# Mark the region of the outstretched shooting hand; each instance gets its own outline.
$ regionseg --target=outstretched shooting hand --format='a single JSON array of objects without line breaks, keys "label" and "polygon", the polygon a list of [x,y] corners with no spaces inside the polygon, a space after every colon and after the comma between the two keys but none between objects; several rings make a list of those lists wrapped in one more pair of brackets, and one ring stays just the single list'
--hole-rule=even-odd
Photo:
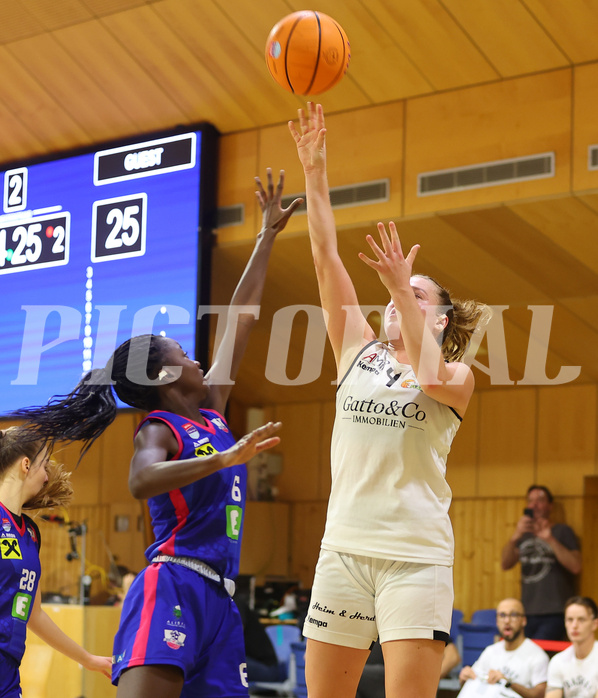
[{"label": "outstretched shooting hand", "polygon": [[326,146],[325,139],[326,133],[323,108],[321,104],[316,105],[309,101],[307,114],[303,109],[298,109],[299,125],[299,130],[293,121],[288,121],[289,129],[296,144],[299,157],[306,174],[312,170],[326,170]]}]

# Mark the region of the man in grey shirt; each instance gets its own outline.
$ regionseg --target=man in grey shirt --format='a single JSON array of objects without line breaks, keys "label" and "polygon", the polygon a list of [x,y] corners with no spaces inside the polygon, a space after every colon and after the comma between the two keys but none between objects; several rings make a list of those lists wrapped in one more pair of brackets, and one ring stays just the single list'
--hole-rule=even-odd
[{"label": "man in grey shirt", "polygon": [[513,534],[502,550],[502,569],[509,570],[519,561],[521,565],[521,598],[527,614],[527,634],[529,638],[559,640],[566,639],[563,610],[566,600],[575,594],[575,576],[581,572],[581,555],[575,532],[566,524],[553,524],[551,520],[553,497],[549,489],[541,485],[532,485],[528,488],[526,513],[520,518]]}]

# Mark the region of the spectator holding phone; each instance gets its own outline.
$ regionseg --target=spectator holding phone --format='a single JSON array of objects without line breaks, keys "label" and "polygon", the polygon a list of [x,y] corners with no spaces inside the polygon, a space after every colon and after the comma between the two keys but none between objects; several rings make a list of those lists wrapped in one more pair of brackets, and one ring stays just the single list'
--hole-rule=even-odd
[{"label": "spectator holding phone", "polygon": [[538,639],[562,640],[566,638],[563,609],[566,601],[575,594],[575,578],[581,571],[581,555],[576,535],[568,525],[551,522],[553,495],[547,487],[534,484],[528,488],[526,508],[511,537],[502,550],[501,568],[506,571],[521,562],[521,598],[526,611],[528,637]]}]

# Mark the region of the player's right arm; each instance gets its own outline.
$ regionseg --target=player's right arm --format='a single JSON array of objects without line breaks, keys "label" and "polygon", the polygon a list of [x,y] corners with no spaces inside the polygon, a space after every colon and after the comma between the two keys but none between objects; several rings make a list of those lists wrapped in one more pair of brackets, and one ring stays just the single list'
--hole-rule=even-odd
[{"label": "player's right arm", "polygon": [[[544,698],[563,698],[563,690],[559,688],[554,688],[548,687],[548,688],[545,694]],[[597,693],[595,698],[598,698],[598,691]]]},{"label": "player's right arm", "polygon": [[178,489],[210,475],[224,468],[244,463],[261,451],[271,448],[280,442],[279,437],[273,436],[280,428],[282,424],[270,422],[240,439],[237,443],[224,451],[199,457],[180,460],[170,460],[178,451],[178,444],[170,428],[163,422],[151,421],[136,434],[134,443],[135,451],[131,462],[129,476],[129,488],[133,496],[138,499],[145,499]]},{"label": "player's right arm", "polygon": [[297,146],[298,154],[305,173],[307,209],[309,233],[322,306],[324,311],[328,334],[335,357],[340,376],[354,356],[356,349],[375,339],[376,335],[368,324],[359,306],[354,286],[338,252],[336,226],[330,200],[326,169],[325,121],[322,106],[308,103],[308,114],[299,109],[299,131],[293,122],[289,122],[289,128]]}]

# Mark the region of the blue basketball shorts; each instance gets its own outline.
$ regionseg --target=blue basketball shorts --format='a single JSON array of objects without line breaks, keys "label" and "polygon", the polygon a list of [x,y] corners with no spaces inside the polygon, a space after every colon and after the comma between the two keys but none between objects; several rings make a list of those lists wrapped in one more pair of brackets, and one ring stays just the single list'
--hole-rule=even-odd
[{"label": "blue basketball shorts", "polygon": [[241,619],[235,603],[222,586],[177,563],[156,563],[147,567],[135,578],[124,600],[120,625],[114,641],[112,682],[116,685],[122,672],[141,665],[173,665],[181,668],[185,681],[181,698],[199,698],[244,697],[248,695],[245,652]]},{"label": "blue basketball shorts", "polygon": [[15,661],[13,657],[0,651],[0,698],[21,698],[19,664]]}]

